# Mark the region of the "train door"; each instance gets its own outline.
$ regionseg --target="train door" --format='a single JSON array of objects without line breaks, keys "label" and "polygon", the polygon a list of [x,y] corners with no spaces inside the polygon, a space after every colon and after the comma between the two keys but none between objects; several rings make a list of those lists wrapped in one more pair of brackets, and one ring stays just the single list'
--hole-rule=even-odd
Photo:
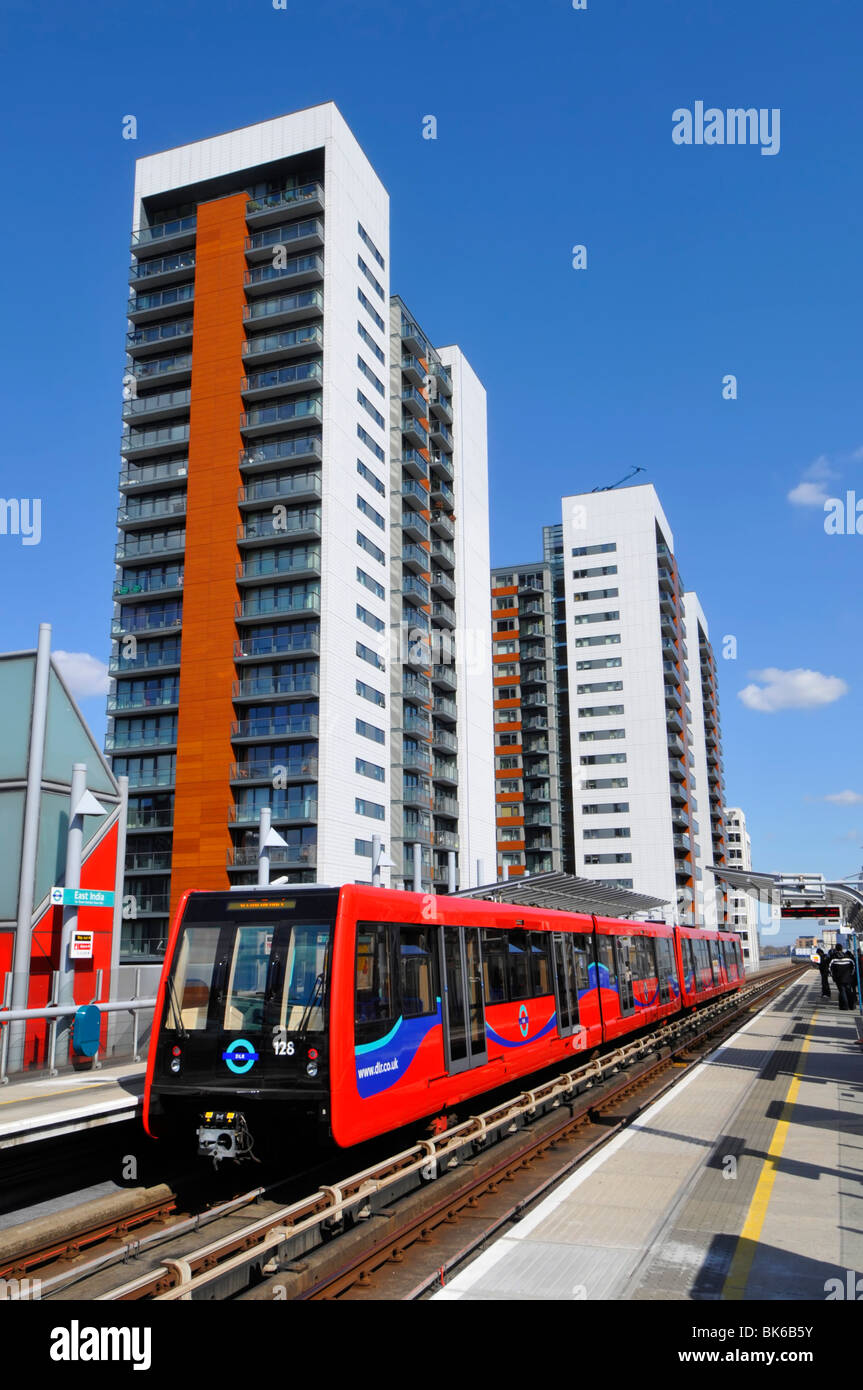
[{"label": "train door", "polygon": [[573,938],[570,933],[555,932],[552,937],[555,974],[555,993],[557,1008],[558,1032],[561,1037],[570,1036],[579,1026],[578,995]]},{"label": "train door", "polygon": [[635,1007],[631,958],[632,944],[631,939],[623,936],[613,937],[614,943],[618,982],[619,1004],[621,1016],[633,1013]]},{"label": "train door", "polygon": [[444,925],[442,932],[443,1027],[447,1072],[455,1073],[486,1063],[488,1059],[485,1029],[481,954],[479,929]]}]

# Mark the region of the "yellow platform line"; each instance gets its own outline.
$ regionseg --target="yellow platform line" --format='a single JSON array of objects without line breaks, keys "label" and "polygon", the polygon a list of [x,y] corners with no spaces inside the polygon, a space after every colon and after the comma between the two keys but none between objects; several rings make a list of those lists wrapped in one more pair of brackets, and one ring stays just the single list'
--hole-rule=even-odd
[{"label": "yellow platform line", "polygon": [[722,1300],[733,1301],[743,1300],[757,1246],[766,1216],[781,1157],[790,1127],[791,1116],[805,1071],[803,1060],[809,1048],[818,1011],[816,1007],[800,1053],[799,1070],[794,1073],[787,1091],[780,1116],[775,1126],[728,1273],[721,1294]]},{"label": "yellow platform line", "polygon": [[19,1096],[6,1100],[0,1101],[0,1106],[29,1103],[39,1101],[45,1098],[51,1099],[59,1095],[79,1093],[83,1090],[104,1087],[110,1084],[110,1080],[91,1083],[85,1083],[75,1087],[55,1090],[47,1090],[36,1094],[30,1093],[23,1097]]}]

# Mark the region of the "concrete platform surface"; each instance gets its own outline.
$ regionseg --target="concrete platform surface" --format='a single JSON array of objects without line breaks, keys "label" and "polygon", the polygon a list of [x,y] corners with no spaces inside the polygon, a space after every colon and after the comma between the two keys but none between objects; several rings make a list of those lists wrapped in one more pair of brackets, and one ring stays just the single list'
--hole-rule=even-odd
[{"label": "concrete platform surface", "polygon": [[15,1077],[0,1089],[0,1150],[97,1126],[135,1119],[141,1109],[146,1064],[125,1062],[79,1073],[65,1073],[56,1077]]},{"label": "concrete platform surface", "polygon": [[863,1057],[853,1015],[820,998],[820,980],[816,973],[798,980],[620,1134],[434,1297],[443,1300],[823,1300],[844,1296],[849,1271],[863,1271]]}]

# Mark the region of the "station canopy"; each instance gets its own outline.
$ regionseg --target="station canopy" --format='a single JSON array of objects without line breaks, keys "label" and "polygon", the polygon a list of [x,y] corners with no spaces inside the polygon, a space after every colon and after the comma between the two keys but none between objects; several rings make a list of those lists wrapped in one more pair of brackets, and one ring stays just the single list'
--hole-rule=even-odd
[{"label": "station canopy", "polygon": [[620,918],[646,913],[668,905],[666,900],[614,887],[608,883],[559,872],[553,871],[496,882],[461,891],[454,896],[476,898],[522,906]]},{"label": "station canopy", "polygon": [[854,883],[839,881],[828,881],[818,874],[781,874],[729,868],[725,866],[712,866],[711,871],[717,879],[740,891],[753,892],[774,901],[778,898],[780,906],[839,906],[844,910],[847,929],[863,931],[863,890],[859,879]]}]

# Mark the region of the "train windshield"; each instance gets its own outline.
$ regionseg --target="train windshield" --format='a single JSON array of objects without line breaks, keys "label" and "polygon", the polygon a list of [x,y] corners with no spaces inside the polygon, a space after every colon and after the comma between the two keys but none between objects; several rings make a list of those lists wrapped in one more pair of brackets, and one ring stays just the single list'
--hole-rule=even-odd
[{"label": "train windshield", "polygon": [[190,1034],[206,1030],[242,1033],[264,1029],[310,1032],[324,1031],[329,949],[337,895],[328,895],[330,903],[317,902],[325,895],[316,893],[314,902],[299,895],[294,899],[215,898],[190,898],[181,926],[166,990],[165,1029]]}]

